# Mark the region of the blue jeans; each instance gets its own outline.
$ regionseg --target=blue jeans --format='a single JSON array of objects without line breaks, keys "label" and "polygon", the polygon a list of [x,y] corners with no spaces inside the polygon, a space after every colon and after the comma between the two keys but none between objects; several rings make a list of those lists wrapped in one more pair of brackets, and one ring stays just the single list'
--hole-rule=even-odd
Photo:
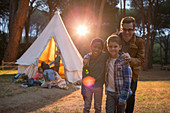
[{"label": "blue jeans", "polygon": [[35,86],[38,84],[42,84],[41,83],[39,80],[31,78],[32,79],[29,79],[27,84],[23,84],[26,85],[28,85],[28,87]]},{"label": "blue jeans", "polygon": [[131,86],[132,94],[127,101],[127,104],[125,112],[128,113],[133,113],[134,109],[135,101],[135,94],[137,87],[137,81],[138,83],[137,79],[134,83],[133,79],[131,82]]},{"label": "blue jeans", "polygon": [[84,102],[84,106],[83,113],[89,113],[90,111],[92,99],[93,93],[94,95],[94,103],[95,113],[101,113],[102,98],[103,94],[103,87],[97,86],[99,87],[85,87],[85,95],[83,95]]},{"label": "blue jeans", "polygon": [[125,104],[123,105],[119,105],[119,102],[117,96],[116,98],[116,93],[115,92],[111,92],[107,91],[106,106],[106,113],[124,113],[125,109]]}]

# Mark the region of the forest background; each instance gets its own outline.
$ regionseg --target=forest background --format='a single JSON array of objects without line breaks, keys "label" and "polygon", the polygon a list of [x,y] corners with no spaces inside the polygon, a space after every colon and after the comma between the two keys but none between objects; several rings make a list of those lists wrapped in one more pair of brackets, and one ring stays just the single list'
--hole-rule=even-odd
[{"label": "forest background", "polygon": [[[82,56],[83,56],[89,52],[89,46],[90,42],[95,36],[100,35],[105,40],[110,35],[115,32],[118,32],[120,28],[120,22],[121,18],[127,16],[131,16],[135,17],[136,21],[136,34],[144,38],[146,43],[145,65],[143,66],[143,70],[151,69],[153,64],[161,64],[162,66],[170,64],[170,59],[168,59],[170,55],[170,4],[170,0],[1,0],[0,3],[0,64],[2,60],[7,61],[16,61],[29,47],[33,42],[40,34],[48,23],[56,11],[58,10],[61,12],[61,16],[70,35],[74,43]],[[89,33],[83,36],[79,35],[77,32],[77,27],[80,25],[86,25],[89,31]]]}]

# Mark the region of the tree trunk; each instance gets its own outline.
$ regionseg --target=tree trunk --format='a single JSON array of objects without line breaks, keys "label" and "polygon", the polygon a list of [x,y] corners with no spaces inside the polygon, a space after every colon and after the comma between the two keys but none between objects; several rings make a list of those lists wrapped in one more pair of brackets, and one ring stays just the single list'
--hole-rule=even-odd
[{"label": "tree trunk", "polygon": [[150,53],[149,58],[149,68],[152,68],[153,61],[152,57],[153,59],[153,48],[156,34],[156,30],[159,29],[158,26],[159,23],[157,23],[158,12],[159,8],[159,2],[158,1],[160,0],[156,0],[155,7],[153,14],[154,20],[152,22],[153,27],[154,31],[152,33],[151,44],[150,48],[150,52],[148,53]]},{"label": "tree trunk", "polygon": [[120,1],[120,6],[121,12],[120,10],[121,15],[120,13],[120,18],[124,17],[123,16],[122,11],[122,0],[118,0]]},{"label": "tree trunk", "polygon": [[33,12],[33,4],[35,1],[36,0],[32,0],[30,3],[28,14],[25,24],[25,41],[26,45],[25,43],[25,49],[28,48],[29,44],[29,34],[30,22],[30,18]]},{"label": "tree trunk", "polygon": [[144,40],[145,38],[145,15],[143,5],[143,0],[141,0],[141,7],[142,19],[142,24],[143,32],[143,36],[142,36]]},{"label": "tree trunk", "polygon": [[163,51],[165,51],[164,64],[167,65],[168,63],[168,56],[167,52],[168,54],[168,49],[166,47],[165,50]]},{"label": "tree trunk", "polygon": [[49,6],[49,13],[50,17],[49,19],[50,21],[53,15],[53,13],[52,8],[53,10],[52,0],[48,0],[47,2]]},{"label": "tree trunk", "polygon": [[150,45],[149,47],[150,41],[150,30],[151,18],[151,14],[152,12],[151,11],[154,0],[153,1],[149,0],[149,4],[148,13],[148,17],[147,21],[148,19],[147,28],[147,39],[146,46],[145,51],[146,49],[145,54],[145,63],[143,68],[146,72],[148,70],[149,64],[149,53]]},{"label": "tree trunk", "polygon": [[161,41],[160,44],[160,58],[161,68],[163,66],[162,55],[162,50]]},{"label": "tree trunk", "polygon": [[126,13],[125,12],[126,8],[125,10],[126,6],[126,0],[124,0],[124,8],[123,13],[123,17],[125,17]]},{"label": "tree trunk", "polygon": [[14,22],[14,17],[18,7],[19,0],[10,0],[10,6],[9,11],[10,9],[9,20],[9,28],[8,26],[9,32],[9,38],[11,35],[13,22]]},{"label": "tree trunk", "polygon": [[164,64],[167,65],[168,63],[168,41],[169,43],[168,37],[166,37],[165,44],[165,45],[164,51],[165,55],[164,59],[165,57],[164,61]]},{"label": "tree trunk", "polygon": [[27,14],[29,6],[29,0],[20,0],[19,3],[17,10],[15,14],[11,30],[10,35],[11,33],[9,40],[7,48],[5,52],[4,59],[4,61],[15,61],[17,57],[17,55],[18,49],[22,34],[23,27],[25,23],[27,16]]},{"label": "tree trunk", "polygon": [[102,17],[105,4],[105,1],[107,0],[102,0],[99,13],[99,15],[98,19],[99,17],[97,25],[98,26],[97,29],[96,34],[98,37],[101,29],[102,21]]},{"label": "tree trunk", "polygon": [[153,50],[154,42],[155,34],[153,34],[152,37],[150,47],[149,57],[148,68],[151,69],[152,69],[153,59]]}]

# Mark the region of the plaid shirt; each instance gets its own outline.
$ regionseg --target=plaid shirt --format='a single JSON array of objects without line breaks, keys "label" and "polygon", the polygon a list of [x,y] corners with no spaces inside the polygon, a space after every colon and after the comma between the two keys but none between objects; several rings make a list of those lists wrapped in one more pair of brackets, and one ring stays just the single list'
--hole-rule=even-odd
[{"label": "plaid shirt", "polygon": [[[123,59],[121,59],[120,57],[116,59],[114,66],[114,76],[113,74],[114,78],[115,86],[115,91],[117,95],[117,97],[119,101],[120,102],[125,103],[126,101],[132,93],[131,89],[130,88],[132,76],[132,71],[130,67],[131,66],[125,65],[123,65],[124,61],[123,63]],[[109,70],[108,65],[110,61],[111,58],[109,58],[106,62],[106,69],[105,78],[106,88],[108,85],[108,76]]]}]

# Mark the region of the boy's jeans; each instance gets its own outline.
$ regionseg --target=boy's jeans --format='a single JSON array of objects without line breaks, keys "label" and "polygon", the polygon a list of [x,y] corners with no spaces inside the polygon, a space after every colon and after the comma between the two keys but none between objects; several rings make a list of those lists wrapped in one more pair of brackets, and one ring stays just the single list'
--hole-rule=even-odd
[{"label": "boy's jeans", "polygon": [[132,94],[127,101],[126,112],[127,113],[133,113],[134,109],[135,101],[135,94],[137,87],[137,82],[139,81],[135,81],[135,83],[132,79],[131,84],[131,86]]},{"label": "boy's jeans", "polygon": [[84,106],[83,113],[89,113],[90,111],[92,99],[93,93],[94,95],[94,103],[95,113],[101,113],[102,98],[103,94],[103,87],[97,86],[99,87],[85,87],[85,95],[83,95],[84,101]]},{"label": "boy's jeans", "polygon": [[119,105],[119,102],[117,98],[116,97],[116,93],[107,91],[106,106],[106,113],[124,113],[125,109],[125,104],[123,105]]}]

